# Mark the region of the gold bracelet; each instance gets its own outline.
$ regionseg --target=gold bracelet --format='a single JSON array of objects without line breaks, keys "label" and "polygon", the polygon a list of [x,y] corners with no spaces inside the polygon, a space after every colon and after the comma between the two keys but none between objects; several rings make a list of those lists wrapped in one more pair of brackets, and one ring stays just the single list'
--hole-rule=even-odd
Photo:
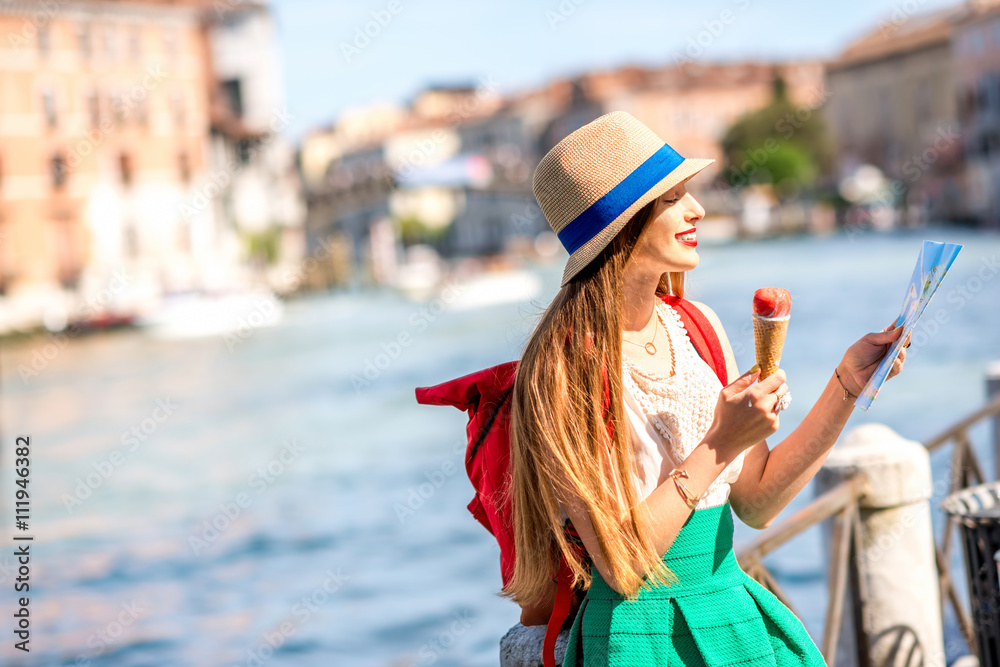
[{"label": "gold bracelet", "polygon": [[857,398],[857,396],[849,392],[843,382],[839,375],[839,369],[835,369],[835,374],[843,389],[844,393],[843,401],[847,401],[849,397],[853,398]]},{"label": "gold bracelet", "polygon": [[688,471],[675,468],[668,473],[668,477],[673,478],[676,487],[690,509],[694,510],[696,505],[704,495],[696,497],[685,487],[678,477],[689,478]]}]

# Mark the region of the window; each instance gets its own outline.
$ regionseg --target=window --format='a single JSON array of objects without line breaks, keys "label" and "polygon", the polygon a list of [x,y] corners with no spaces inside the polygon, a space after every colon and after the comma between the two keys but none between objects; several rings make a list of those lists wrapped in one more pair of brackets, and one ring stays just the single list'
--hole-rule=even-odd
[{"label": "window", "polygon": [[55,95],[53,89],[46,89],[42,94],[43,110],[46,118],[46,122],[49,128],[54,128],[57,124],[57,113]]},{"label": "window", "polygon": [[173,59],[175,58],[177,50],[177,38],[176,29],[172,28],[165,28],[163,37],[164,41],[164,48],[168,58]]},{"label": "window", "polygon": [[241,82],[237,78],[220,82],[220,92],[223,96],[223,100],[236,117],[242,117],[243,113],[242,97],[241,92]]},{"label": "window", "polygon": [[189,157],[186,151],[181,151],[178,156],[178,162],[180,177],[181,181],[186,184],[190,183],[191,177],[190,162]]},{"label": "window", "polygon": [[100,126],[100,110],[99,97],[97,91],[95,90],[90,92],[87,98],[87,105],[89,113],[91,125],[96,128]]},{"label": "window", "polygon": [[142,96],[135,99],[135,103],[137,120],[141,125],[146,126],[148,125],[149,108],[148,99],[148,91],[143,91]]},{"label": "window", "polygon": [[50,50],[50,37],[48,27],[47,25],[41,25],[38,29],[38,44],[41,55],[46,56]]},{"label": "window", "polygon": [[124,122],[126,115],[126,107],[122,95],[119,90],[112,94],[111,100],[112,110],[115,118],[118,123]]},{"label": "window", "polygon": [[876,94],[876,100],[880,131],[884,136],[889,136],[892,126],[892,116],[890,90],[886,87],[881,87]]},{"label": "window", "polygon": [[50,159],[50,168],[53,186],[56,189],[61,189],[65,184],[68,177],[68,173],[67,164],[65,158],[61,153],[57,153]]},{"label": "window", "polygon": [[85,59],[89,59],[91,55],[91,44],[90,29],[89,25],[85,23],[82,23],[77,26],[77,34],[78,48],[81,54]]},{"label": "window", "polygon": [[241,164],[245,165],[250,163],[255,152],[255,140],[248,138],[239,141],[236,146],[236,152]]},{"label": "window", "polygon": [[139,253],[139,243],[138,234],[134,222],[130,221],[125,223],[124,232],[124,243],[127,255],[131,258],[137,257]]},{"label": "window", "polygon": [[114,30],[113,26],[107,26],[104,31],[104,49],[106,56],[109,60],[114,60],[116,57],[116,46]]},{"label": "window", "polygon": [[851,106],[846,104],[838,107],[839,133],[846,146],[853,144],[853,126],[851,120]]},{"label": "window", "polygon": [[185,125],[185,108],[182,93],[176,92],[171,95],[171,107],[175,124],[179,129]]},{"label": "window", "polygon": [[982,31],[978,28],[973,31],[971,39],[971,45],[975,54],[981,54],[984,50],[984,41]]},{"label": "window", "polygon": [[188,253],[192,250],[191,228],[191,222],[185,219],[181,219],[177,227],[177,247],[181,252]]},{"label": "window", "polygon": [[919,80],[916,87],[915,104],[915,110],[916,120],[918,124],[923,124],[931,121],[933,116],[933,105],[931,81],[927,78]]},{"label": "window", "polygon": [[129,50],[131,59],[136,61],[140,59],[141,55],[140,29],[138,26],[134,26],[130,31],[129,36]]},{"label": "window", "polygon": [[981,75],[978,88],[979,92],[982,97],[981,106],[983,113],[990,116],[995,115],[1000,108],[1000,86],[995,73],[988,72]]},{"label": "window", "polygon": [[119,164],[122,183],[127,186],[131,185],[133,178],[133,168],[132,159],[130,155],[124,152],[122,152],[119,157]]}]

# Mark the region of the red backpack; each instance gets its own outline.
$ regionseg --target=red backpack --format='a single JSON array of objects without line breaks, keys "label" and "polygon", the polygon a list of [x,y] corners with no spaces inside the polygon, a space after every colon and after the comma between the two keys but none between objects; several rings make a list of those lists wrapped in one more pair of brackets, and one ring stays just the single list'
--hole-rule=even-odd
[{"label": "red backpack", "polygon": [[[500,563],[503,586],[507,586],[513,574],[515,551],[511,502],[503,495],[509,482],[509,436],[510,400],[517,364],[516,360],[496,365],[434,386],[415,388],[417,403],[431,405],[451,405],[468,412],[466,469],[476,493],[468,505],[469,512],[496,538],[500,548]],[[660,297],[677,311],[695,348],[703,359],[713,368],[724,386],[728,384],[726,364],[719,340],[712,325],[697,307],[682,298],[668,295]],[[543,667],[555,667],[554,650],[557,637],[568,617],[575,592],[571,587],[572,573],[565,559],[561,558],[556,578],[557,592],[547,628],[543,649]],[[571,522],[567,521],[567,536],[576,547],[577,555],[584,559],[586,554]]]}]

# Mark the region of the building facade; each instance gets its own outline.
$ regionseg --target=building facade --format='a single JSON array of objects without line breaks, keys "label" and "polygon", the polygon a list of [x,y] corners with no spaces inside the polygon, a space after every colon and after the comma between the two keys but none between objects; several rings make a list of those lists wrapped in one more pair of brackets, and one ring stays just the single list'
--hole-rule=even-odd
[{"label": "building facade", "polygon": [[941,218],[951,215],[958,199],[958,172],[961,161],[961,141],[953,79],[954,65],[951,39],[954,20],[965,10],[958,5],[927,14],[909,16],[899,23],[884,22],[847,46],[828,67],[829,117],[839,153],[838,161],[844,174],[861,164],[873,164],[898,183],[899,200],[895,204],[905,207],[912,217]]},{"label": "building facade", "polygon": [[[225,23],[250,10],[249,3],[212,3],[201,0],[116,2],[87,0],[55,3],[0,2],[0,331],[31,328],[41,323],[54,327],[112,312],[134,313],[172,291],[223,289],[247,281],[245,244],[224,211],[245,208],[243,192],[228,200],[218,195],[236,189],[225,155],[234,126],[264,136],[256,119],[245,127],[228,123],[217,102],[220,80],[212,64],[231,65],[235,51]],[[293,168],[281,171],[284,180],[298,181]],[[223,87],[235,77],[228,69],[221,80]]]},{"label": "building facade", "polygon": [[1000,7],[980,5],[980,11],[971,12],[956,24],[953,37],[954,79],[958,118],[962,128],[965,163],[961,189],[963,194],[959,214],[980,221],[991,227],[1000,226]]},{"label": "building facade", "polygon": [[284,85],[273,20],[266,5],[245,0],[228,4],[214,4],[207,14],[210,70],[213,78],[210,93],[210,183],[220,183],[220,192],[210,199],[214,216],[240,238],[240,257],[271,286],[282,291],[294,290],[298,284],[286,277],[294,274],[305,253],[304,223],[305,207],[294,149],[280,134],[292,121],[284,97]]}]

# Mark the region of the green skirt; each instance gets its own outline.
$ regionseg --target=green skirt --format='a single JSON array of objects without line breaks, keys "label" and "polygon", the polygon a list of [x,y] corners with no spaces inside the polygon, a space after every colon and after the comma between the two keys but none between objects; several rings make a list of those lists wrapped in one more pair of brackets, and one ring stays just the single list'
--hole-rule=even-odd
[{"label": "green skirt", "polygon": [[822,655],[801,622],[790,609],[740,568],[733,550],[733,518],[729,501],[722,505],[693,511],[663,559],[681,581],[670,586],[642,588],[637,599],[631,602],[608,586],[594,567],[592,584],[571,627],[564,666],[701,667],[826,666]]}]

